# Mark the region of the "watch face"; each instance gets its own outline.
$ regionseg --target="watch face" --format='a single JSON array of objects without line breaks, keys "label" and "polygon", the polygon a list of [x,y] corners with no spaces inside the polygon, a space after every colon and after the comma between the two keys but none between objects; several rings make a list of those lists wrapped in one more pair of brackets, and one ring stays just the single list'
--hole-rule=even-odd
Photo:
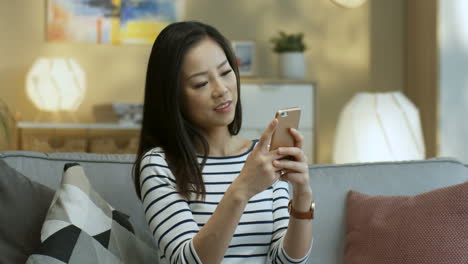
[{"label": "watch face", "polygon": [[343,7],[348,8],[354,8],[359,6],[363,4],[366,0],[333,0],[331,1]]}]

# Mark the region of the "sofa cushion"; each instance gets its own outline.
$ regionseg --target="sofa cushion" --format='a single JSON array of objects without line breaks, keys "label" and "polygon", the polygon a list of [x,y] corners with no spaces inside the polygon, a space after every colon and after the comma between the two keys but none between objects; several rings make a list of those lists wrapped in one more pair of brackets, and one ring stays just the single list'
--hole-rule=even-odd
[{"label": "sofa cushion", "polygon": [[80,165],[75,163],[70,163],[65,165],[62,181],[52,201],[41,231],[41,239],[42,243],[29,258],[27,263],[67,263],[71,264],[78,263],[153,263],[157,258],[155,251],[147,244],[141,241],[135,234],[134,228],[129,220],[127,215],[115,209],[94,190]]},{"label": "sofa cushion", "polygon": [[29,179],[8,165],[2,160],[0,160],[0,240],[0,263],[24,263],[27,258],[40,243],[40,234],[42,223],[45,217],[50,203],[54,194],[53,190],[41,184],[35,182]]},{"label": "sofa cushion", "polygon": [[345,263],[349,264],[384,263],[397,263],[401,264],[420,263],[468,263],[468,182],[438,189],[413,196],[372,196],[353,191],[348,192],[347,207],[345,257]]},{"label": "sofa cushion", "polygon": [[341,164],[331,165],[319,164],[311,166],[310,173],[314,199],[316,203],[315,218],[313,222],[314,243],[310,258],[310,264],[335,263],[344,263],[346,204],[347,195],[350,190],[354,190],[371,195],[413,195],[456,184],[462,183],[468,180],[468,168],[458,161],[451,159],[440,158],[420,161],[384,162],[353,164]]}]

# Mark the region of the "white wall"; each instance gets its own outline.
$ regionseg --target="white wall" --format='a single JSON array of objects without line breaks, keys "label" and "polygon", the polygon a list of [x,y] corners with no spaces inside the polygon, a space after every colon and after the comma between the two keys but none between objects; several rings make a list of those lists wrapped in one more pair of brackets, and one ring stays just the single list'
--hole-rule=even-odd
[{"label": "white wall", "polygon": [[468,15],[468,0],[439,0],[439,63],[439,114],[438,130],[439,156],[453,157],[465,163],[468,163]]},{"label": "white wall", "polygon": [[[375,89],[399,89],[404,77],[401,71],[404,53],[403,47],[404,33],[403,22],[405,15],[405,0],[373,0],[355,9],[340,8],[329,0],[186,0],[186,20],[198,20],[214,25],[228,38],[234,40],[254,40],[257,44],[258,77],[275,78],[278,57],[272,52],[269,40],[279,29],[288,32],[304,32],[308,48],[306,55],[308,71],[305,79],[317,81],[317,163],[330,163],[336,123],[342,107],[355,93]],[[76,115],[79,122],[87,123],[95,121],[94,106],[114,101],[141,102],[142,98],[148,57],[152,45],[128,45],[114,46],[106,45],[49,43],[44,41],[46,0],[0,0],[0,87],[0,98],[8,103],[11,110],[21,112],[21,121],[35,121],[38,111],[25,94],[24,79],[34,59],[40,56],[74,56],[87,73],[87,94]]]}]

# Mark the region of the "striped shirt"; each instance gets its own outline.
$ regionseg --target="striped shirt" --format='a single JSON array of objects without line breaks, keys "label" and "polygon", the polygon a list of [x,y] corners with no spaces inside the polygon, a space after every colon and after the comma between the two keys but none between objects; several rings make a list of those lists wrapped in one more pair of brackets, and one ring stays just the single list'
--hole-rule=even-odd
[{"label": "striped shirt", "polygon": [[[227,157],[209,157],[203,169],[202,174],[206,189],[206,197],[205,201],[196,200],[194,195],[187,200],[177,192],[175,177],[168,167],[164,153],[161,148],[155,148],[145,154],[141,163],[141,174],[140,181],[142,200],[147,221],[156,243],[161,263],[202,263],[195,250],[192,239],[205,224],[213,213],[228,187],[239,174],[248,156],[253,149],[257,141],[255,141],[251,148],[246,152],[240,155]],[[303,259],[294,259],[288,256],[283,248],[283,240],[289,220],[289,215],[287,206],[289,199],[288,183],[284,181],[279,181],[262,192],[252,197],[248,202],[228,248],[221,263],[282,263],[307,263],[308,253]],[[200,163],[203,158],[199,158]]]}]

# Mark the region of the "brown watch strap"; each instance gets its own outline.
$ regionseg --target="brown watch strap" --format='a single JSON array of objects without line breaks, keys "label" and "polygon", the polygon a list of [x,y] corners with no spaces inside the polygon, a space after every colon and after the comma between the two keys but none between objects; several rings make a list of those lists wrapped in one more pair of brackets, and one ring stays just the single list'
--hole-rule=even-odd
[{"label": "brown watch strap", "polygon": [[292,205],[292,200],[290,200],[288,206],[288,210],[290,215],[297,219],[314,219],[314,208],[315,202],[314,204],[313,200],[309,211],[307,212],[300,212],[295,210]]}]

